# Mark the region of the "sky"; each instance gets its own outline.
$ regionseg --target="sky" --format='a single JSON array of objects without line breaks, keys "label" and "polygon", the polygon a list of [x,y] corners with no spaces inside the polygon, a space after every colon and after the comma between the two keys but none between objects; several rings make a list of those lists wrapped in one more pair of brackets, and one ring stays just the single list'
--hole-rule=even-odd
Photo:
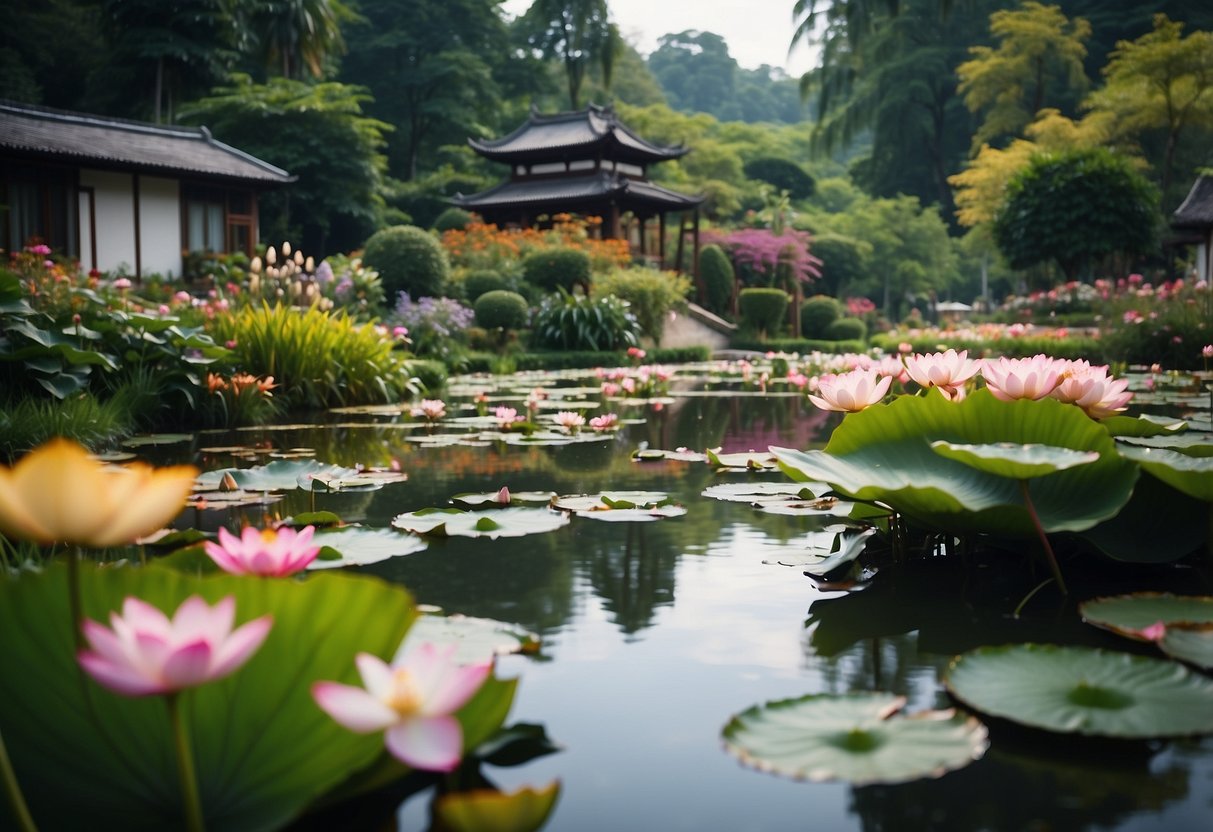
[{"label": "sky", "polygon": [[[743,67],[753,69],[764,63],[783,67],[796,78],[812,66],[812,54],[801,44],[789,59],[788,46],[793,33],[792,10],[795,0],[607,0],[613,17],[624,35],[644,56],[656,49],[658,38],[665,34],[692,29],[715,32],[726,40],[731,55]],[[502,6],[508,14],[517,15],[529,8],[532,0],[507,0]]]}]

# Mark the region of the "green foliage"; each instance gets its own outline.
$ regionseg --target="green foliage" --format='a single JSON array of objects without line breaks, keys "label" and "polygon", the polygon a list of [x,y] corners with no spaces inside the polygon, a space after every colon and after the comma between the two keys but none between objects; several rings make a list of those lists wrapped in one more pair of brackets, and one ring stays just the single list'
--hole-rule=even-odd
[{"label": "green foliage", "polygon": [[867,326],[862,319],[851,317],[844,317],[830,323],[824,331],[823,336],[826,340],[835,341],[865,341],[867,334]]},{"label": "green foliage", "polygon": [[422,359],[409,359],[405,365],[407,374],[411,377],[416,378],[425,389],[431,393],[441,389],[446,382],[448,374],[446,365],[441,361]]},{"label": "green foliage", "polygon": [[634,267],[625,269],[616,269],[606,274],[596,276],[593,283],[594,293],[598,295],[613,295],[627,302],[639,322],[642,334],[660,342],[669,313],[683,305],[692,288],[690,279],[684,275],[647,268]]},{"label": "green foliage", "polygon": [[993,225],[994,237],[1001,252],[1014,268],[1025,268],[1055,259],[1069,279],[1073,279],[1100,258],[1116,253],[1135,255],[1148,253],[1155,244],[1157,193],[1124,159],[1102,148],[1034,156],[1028,167],[1015,176],[1008,187],[1006,200]]},{"label": "green foliage", "polygon": [[762,340],[743,336],[733,338],[730,342],[731,348],[740,350],[769,351],[805,355],[816,352],[839,354],[863,352],[868,347],[863,341],[830,341],[818,339],[797,339],[781,338]]},{"label": "green foliage", "polygon": [[787,159],[768,157],[761,157],[747,161],[742,169],[746,177],[763,181],[771,185],[779,191],[786,191],[791,199],[797,200],[809,198],[815,190],[815,180],[797,164]]},{"label": "green foliage", "polygon": [[594,297],[570,294],[562,289],[558,294],[550,295],[539,307],[533,326],[533,338],[535,345],[541,348],[567,350],[613,351],[637,345],[641,326],[627,303],[613,296]]},{"label": "green foliage", "polygon": [[367,240],[363,256],[365,264],[378,272],[388,299],[394,301],[401,292],[405,292],[414,300],[427,296],[441,296],[449,271],[445,250],[429,232],[414,226],[395,226],[376,232]]},{"label": "green foliage", "polygon": [[402,354],[394,353],[392,342],[380,334],[373,324],[358,324],[344,312],[330,313],[315,308],[299,309],[286,306],[263,304],[244,308],[229,315],[217,317],[212,324],[217,338],[236,342],[232,352],[237,365],[258,376],[272,376],[278,386],[278,396],[287,408],[320,408],[400,400],[409,380]]},{"label": "green foliage", "polygon": [[114,395],[102,400],[86,392],[59,400],[36,397],[21,397],[0,403],[0,459],[11,460],[55,437],[66,437],[94,450],[133,433],[137,424],[137,413],[126,396]]},{"label": "green foliage", "polygon": [[760,339],[764,339],[769,335],[776,335],[781,328],[791,298],[784,290],[771,288],[751,288],[741,289],[738,297],[742,326],[759,334]]},{"label": "green foliage", "polygon": [[591,261],[589,255],[583,250],[571,248],[553,248],[536,251],[526,256],[522,263],[524,276],[526,281],[547,291],[554,291],[561,289],[571,292],[576,286],[588,291],[591,284]]},{"label": "green foliage", "polygon": [[384,306],[386,298],[382,282],[377,271],[366,267],[360,257],[350,257],[340,253],[327,258],[316,271],[315,279],[324,297],[329,298],[335,305],[362,319],[377,315]]},{"label": "green foliage", "polygon": [[1161,297],[1130,292],[1102,306],[1100,340],[1106,359],[1110,361],[1147,365],[1158,363],[1169,369],[1203,369],[1206,363],[1201,356],[1201,347],[1213,342],[1213,294],[1207,289],[1197,289],[1189,283],[1176,293]]},{"label": "green foliage", "polygon": [[464,296],[466,300],[473,303],[480,297],[488,292],[498,290],[506,290],[511,288],[507,280],[497,272],[483,269],[468,272],[462,280]]},{"label": "green foliage", "polygon": [[800,325],[802,335],[807,338],[825,338],[826,329],[843,315],[843,306],[836,298],[825,295],[816,295],[806,299],[802,304],[800,310]]},{"label": "green foliage", "polygon": [[912,338],[895,331],[890,333],[874,333],[870,340],[871,345],[891,353],[897,352],[898,346],[903,341],[911,344],[914,352],[925,353],[937,352],[942,338],[949,348],[968,351],[971,358],[984,357],[995,357],[1024,358],[1043,353],[1053,357],[1074,360],[1086,360],[1093,364],[1107,363],[1109,359],[1104,350],[1105,345],[1102,338],[1070,335],[1064,338],[1041,336],[1006,337],[993,340],[986,340],[956,337],[950,333],[935,332]]},{"label": "green foliage", "polygon": [[529,311],[526,299],[518,293],[506,290],[493,290],[483,294],[476,300],[474,308],[477,325],[486,329],[518,330],[525,327],[528,321]]},{"label": "green foliage", "polygon": [[[631,362],[625,352],[607,353],[600,351],[560,351],[558,352],[530,352],[517,354],[514,358],[514,368],[518,371],[578,369],[592,368],[604,366],[628,366]],[[645,360],[660,364],[668,364],[707,361],[710,357],[710,351],[705,347],[685,347],[679,348],[649,350]]]},{"label": "green foliage", "polygon": [[471,212],[456,206],[452,206],[443,211],[434,221],[432,225],[432,230],[439,233],[452,229],[462,229],[472,222],[474,218]]},{"label": "green foliage", "polygon": [[849,287],[864,280],[864,247],[855,239],[839,234],[827,233],[815,237],[812,246],[812,254],[822,261],[821,271],[822,275],[815,284],[817,290],[838,296],[849,291]]},{"label": "green foliage", "polygon": [[721,247],[715,244],[709,244],[700,249],[700,279],[704,286],[705,297],[704,301],[708,310],[718,315],[728,314],[736,280],[735,273],[732,263]]},{"label": "green foliage", "polygon": [[617,26],[611,21],[607,0],[535,0],[517,23],[529,47],[563,64],[566,75],[570,109],[580,109],[580,91],[589,69],[595,64],[600,68],[605,86],[609,89],[614,63],[621,50],[622,38]]}]

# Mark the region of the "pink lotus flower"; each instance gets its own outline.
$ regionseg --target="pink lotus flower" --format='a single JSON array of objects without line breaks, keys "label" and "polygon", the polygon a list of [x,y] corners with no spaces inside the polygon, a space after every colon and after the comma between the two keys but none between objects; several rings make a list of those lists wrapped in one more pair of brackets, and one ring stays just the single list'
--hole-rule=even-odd
[{"label": "pink lotus flower", "polygon": [[603,414],[603,415],[591,418],[589,423],[591,428],[598,432],[602,432],[615,429],[618,425],[618,416],[614,413]]},{"label": "pink lotus flower", "polygon": [[967,351],[956,352],[953,348],[942,353],[918,354],[905,357],[904,362],[908,376],[923,388],[937,387],[948,400],[958,401],[964,398],[966,382],[982,368],[980,362],[967,358]]},{"label": "pink lotus flower", "polygon": [[134,597],[124,599],[122,615],[111,611],[112,630],[91,619],[84,622],[83,631],[91,649],[81,651],[77,658],[83,669],[100,684],[120,694],[131,696],[172,693],[227,676],[243,665],[262,644],[272,626],[272,617],[267,615],[249,622],[234,631],[235,597],[230,595],[211,607],[197,594],[183,601],[171,620],[160,610]]},{"label": "pink lotus flower", "polygon": [[1158,642],[1162,641],[1166,634],[1167,630],[1166,623],[1160,620],[1155,623],[1135,631],[1143,639],[1154,642]]},{"label": "pink lotus flower", "polygon": [[1206,359],[1213,358],[1213,344],[1203,346],[1201,351],[1202,357]]},{"label": "pink lotus flower", "polygon": [[516,409],[502,406],[494,409],[494,417],[501,428],[507,428],[516,422],[521,420]]},{"label": "pink lotus flower", "polygon": [[441,400],[435,400],[423,399],[416,408],[411,409],[410,413],[415,418],[424,418],[430,421],[438,421],[445,417],[445,403]]},{"label": "pink lotus flower", "polygon": [[403,660],[391,666],[369,653],[359,653],[355,660],[364,683],[362,688],[331,682],[318,682],[312,686],[312,694],[319,707],[340,724],[355,733],[369,733],[386,730],[386,745],[389,752],[407,765],[417,769],[448,772],[457,766],[462,754],[463,737],[460,723],[452,714],[465,704],[483,684],[491,669],[491,662],[461,667],[452,658],[457,645],[452,644],[442,648],[426,643],[406,653]]},{"label": "pink lotus flower", "polygon": [[620,391],[620,387],[618,384],[611,382],[604,382],[602,385],[601,391],[604,396],[609,397],[617,395]]},{"label": "pink lotus flower", "polygon": [[1062,374],[1067,368],[1067,363],[1039,354],[1031,358],[1010,359],[1005,357],[997,359],[987,359],[981,369],[982,375],[992,394],[997,398],[1004,401],[1023,399],[1039,400],[1051,394],[1061,380]]},{"label": "pink lotus flower", "polygon": [[1078,405],[1093,419],[1103,419],[1125,410],[1134,393],[1127,391],[1128,379],[1113,379],[1107,376],[1107,365],[1092,367],[1087,361],[1072,361],[1060,383],[1051,395],[1061,401]]},{"label": "pink lotus flower", "polygon": [[511,495],[508,487],[503,486],[497,493],[495,500],[498,503],[504,505],[509,505],[511,501]]},{"label": "pink lotus flower", "polygon": [[572,433],[577,432],[580,428],[586,424],[585,418],[581,413],[573,411],[560,411],[555,414],[554,420],[557,425],[566,430]]},{"label": "pink lotus flower", "polygon": [[131,289],[132,283],[128,278],[121,277],[114,280],[112,285],[114,289],[121,290]]},{"label": "pink lotus flower", "polygon": [[819,378],[817,391],[820,395],[809,395],[809,399],[818,408],[829,411],[858,412],[880,401],[888,391],[892,381],[891,376],[880,377],[874,369],[860,369],[842,374],[826,374]]},{"label": "pink lotus flower", "polygon": [[205,553],[223,570],[231,574],[245,574],[272,577],[282,577],[294,574],[306,568],[317,556],[321,547],[311,545],[314,527],[310,525],[297,532],[289,527],[259,530],[248,526],[238,538],[223,527],[218,531],[219,543],[205,542]]}]

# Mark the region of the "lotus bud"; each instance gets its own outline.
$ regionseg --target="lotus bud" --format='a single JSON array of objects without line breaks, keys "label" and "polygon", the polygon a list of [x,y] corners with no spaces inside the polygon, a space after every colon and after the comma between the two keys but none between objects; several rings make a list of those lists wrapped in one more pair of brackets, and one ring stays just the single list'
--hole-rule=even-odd
[{"label": "lotus bud", "polygon": [[308,256],[304,264],[304,271],[310,274],[314,273],[315,269],[314,257]]},{"label": "lotus bud", "polygon": [[220,491],[231,492],[241,490],[237,482],[231,473],[225,473],[221,480],[219,488]]},{"label": "lotus bud", "polygon": [[291,285],[291,294],[292,298],[298,298],[302,293],[302,285],[300,281],[294,281]]},{"label": "lotus bud", "polygon": [[250,271],[255,274],[261,272],[262,268],[262,261],[259,256],[255,256],[252,260],[250,264]]},{"label": "lotus bud", "polygon": [[302,252],[297,250],[294,256],[294,260],[295,264],[302,267],[305,261]]},{"label": "lotus bud", "polygon": [[266,250],[265,261],[268,265],[274,265],[277,260],[276,252],[274,247],[271,246]]},{"label": "lotus bud", "polygon": [[284,257],[290,257],[292,249],[289,241],[284,241],[282,245],[282,253]]},{"label": "lotus bud", "polygon": [[260,290],[260,278],[257,273],[253,273],[250,277],[249,284],[249,292],[252,294],[259,294]]}]

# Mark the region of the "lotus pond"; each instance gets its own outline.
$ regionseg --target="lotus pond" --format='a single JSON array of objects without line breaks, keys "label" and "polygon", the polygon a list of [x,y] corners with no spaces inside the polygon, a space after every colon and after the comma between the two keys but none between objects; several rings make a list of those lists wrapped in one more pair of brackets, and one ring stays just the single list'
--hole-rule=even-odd
[{"label": "lotus pond", "polygon": [[[425,612],[409,637],[456,641],[468,662],[495,653],[495,677],[519,680],[503,733],[485,736],[476,758],[450,775],[386,776],[363,760],[347,773],[378,789],[294,821],[301,828],[431,828],[435,792],[491,785],[507,793],[560,780],[560,796],[545,828],[562,830],[1019,829],[1204,830],[1213,810],[1213,571],[1209,551],[1211,438],[1206,374],[1150,383],[1139,374],[1134,409],[1106,427],[1059,401],[1001,403],[982,391],[952,403],[933,391],[845,417],[817,409],[791,385],[758,386],[707,364],[680,368],[668,387],[646,398],[602,400],[599,378],[569,373],[455,379],[440,419],[409,418],[408,405],[321,413],[313,423],[143,439],[128,451],[157,465],[192,463],[203,471],[177,528],[207,532],[286,519],[314,523],[324,548],[303,585],[319,591],[321,572],[362,573],[407,588]],[[83,807],[138,828],[168,823],[147,808],[159,800],[130,785],[137,771],[102,772],[106,744],[173,768],[156,731],[142,734],[135,712],[107,716],[103,740],[85,739],[87,715],[65,719],[56,686],[75,671],[70,657],[30,669],[12,634],[42,645],[31,607],[68,612],[58,584],[8,593],[0,610],[4,737],[43,828],[68,828]],[[220,772],[200,772],[203,795],[223,795],[224,781],[251,777],[253,800],[206,807],[214,828],[260,828],[282,817],[250,807],[274,790],[270,768],[261,780],[247,768],[274,752],[273,772],[348,749],[309,741],[303,724],[295,741],[276,735]],[[326,627],[371,631],[406,612],[358,582],[322,609]],[[162,559],[186,576],[213,570],[185,535],[123,552],[131,561]],[[216,710],[273,687],[250,666],[216,692]],[[108,566],[84,570],[85,614],[102,619],[106,588]],[[1034,532],[1043,523],[1070,593],[1062,595]],[[588,420],[609,410],[620,414],[617,430],[591,431]],[[559,429],[557,413],[583,414],[586,427]],[[275,628],[311,626],[280,614]],[[51,766],[62,767],[51,785],[38,779]],[[267,736],[292,727],[266,722]]]}]

